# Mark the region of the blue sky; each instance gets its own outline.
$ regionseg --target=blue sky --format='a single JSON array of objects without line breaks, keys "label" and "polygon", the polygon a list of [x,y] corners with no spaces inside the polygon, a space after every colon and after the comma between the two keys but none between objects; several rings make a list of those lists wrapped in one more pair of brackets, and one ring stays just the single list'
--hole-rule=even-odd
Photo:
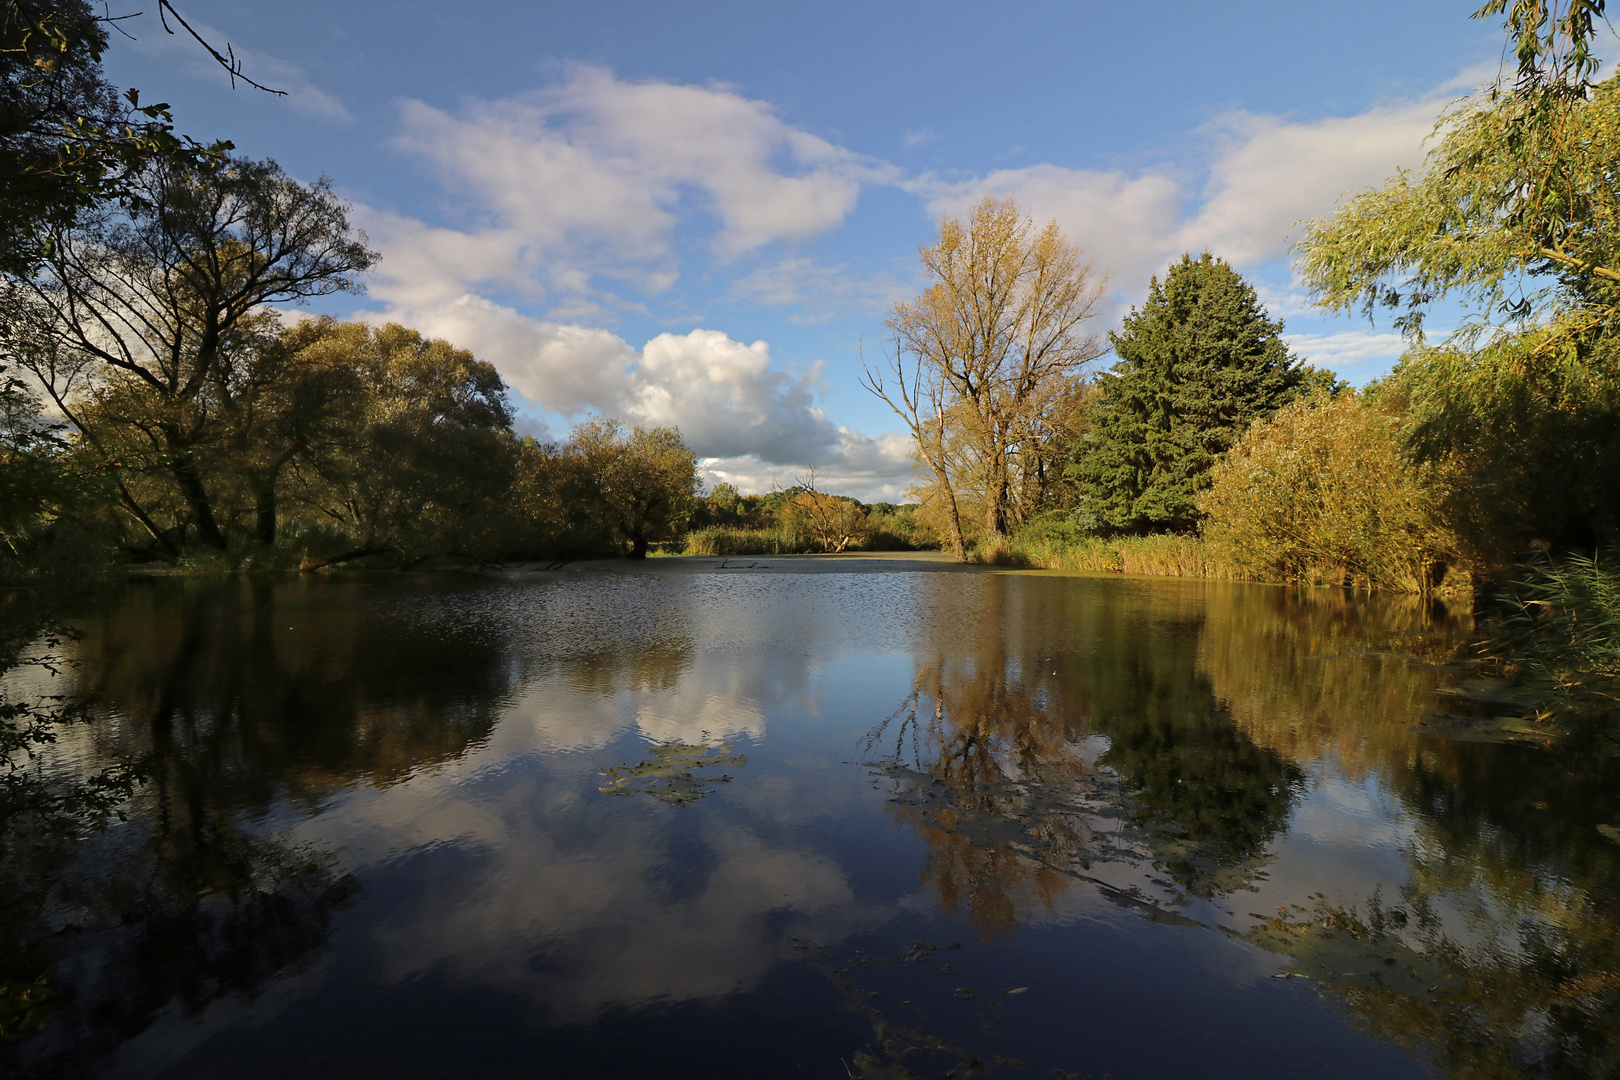
[{"label": "blue sky", "polygon": [[180,10],[216,42],[229,41],[253,78],[289,92],[278,99],[228,82],[194,44],[165,35],[149,14],[126,24],[138,40],[114,39],[108,77],[172,104],[181,129],[200,138],[231,138],[243,154],[274,157],[297,177],[331,176],[382,257],[364,298],[344,297],[322,308],[345,317],[392,318],[462,345],[498,366],[518,396],[526,432],[557,435],[591,412],[680,426],[714,478],[759,491],[817,465],[829,488],[870,499],[897,496],[907,483],[907,448],[892,417],[857,385],[860,352],[881,354],[887,308],[921,288],[915,255],[943,212],[961,212],[983,193],[1014,194],[1040,223],[1054,217],[1109,281],[1108,302],[1094,329],[1104,334],[1179,252],[1209,248],[1252,280],[1301,355],[1359,385],[1387,370],[1401,349],[1386,325],[1313,313],[1293,281],[1287,255],[1289,226],[1421,159],[1422,142],[1442,105],[1496,74],[1503,57],[1500,28],[1467,19],[1477,0],[1455,3],[884,3],[405,3],[181,0]]}]

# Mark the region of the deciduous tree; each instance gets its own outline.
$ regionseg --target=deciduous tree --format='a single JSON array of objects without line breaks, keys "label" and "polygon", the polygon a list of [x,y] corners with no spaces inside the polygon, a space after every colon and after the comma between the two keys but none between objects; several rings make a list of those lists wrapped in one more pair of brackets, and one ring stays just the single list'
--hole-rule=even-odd
[{"label": "deciduous tree", "polygon": [[[148,165],[130,185],[140,198],[121,208],[101,205],[67,225],[42,221],[44,257],[35,273],[16,278],[7,286],[4,349],[34,369],[59,406],[95,446],[96,426],[75,416],[73,389],[108,384],[131,393],[127,403],[141,408],[155,447],[203,543],[223,551],[229,544],[205,481],[201,447],[213,437],[220,414],[233,409],[233,352],[242,348],[264,305],[360,289],[358,276],[374,259],[325,179],[308,186],[286,175],[274,161],[225,158],[202,166],[160,160]],[[159,539],[162,533],[127,485],[123,491],[126,509]]]},{"label": "deciduous tree", "polygon": [[959,557],[965,557],[956,500],[970,489],[982,506],[986,531],[1005,534],[1029,510],[1020,499],[1045,468],[1050,449],[1048,414],[1086,363],[1104,352],[1096,339],[1082,332],[1101,295],[1102,284],[1053,222],[1038,231],[1012,198],[984,197],[965,223],[948,215],[941,220],[938,240],[918,250],[932,284],[917,298],[897,305],[887,322],[894,348],[883,374],[867,369],[867,386],[892,406],[912,430],[919,455],[935,476],[935,489],[950,505],[951,539]]},{"label": "deciduous tree", "polygon": [[631,558],[645,558],[651,541],[671,536],[688,518],[701,482],[696,471],[696,455],[684,444],[677,428],[633,428],[628,434],[616,419],[596,419],[577,426],[565,451],[579,458],[594,488],[592,506],[611,526],[626,545]]},{"label": "deciduous tree", "polygon": [[[392,323],[378,328],[333,323],[303,346],[302,363],[310,379],[340,378],[351,370],[360,385],[348,393],[355,413],[290,458],[295,475],[292,496],[306,508],[305,519],[334,529],[347,550],[318,560],[324,564],[387,552],[407,562],[452,552],[485,559],[499,554],[504,504],[511,491],[516,454],[505,385],[492,365],[475,359],[470,352]],[[284,420],[283,446],[291,450],[327,422],[320,417]]]}]

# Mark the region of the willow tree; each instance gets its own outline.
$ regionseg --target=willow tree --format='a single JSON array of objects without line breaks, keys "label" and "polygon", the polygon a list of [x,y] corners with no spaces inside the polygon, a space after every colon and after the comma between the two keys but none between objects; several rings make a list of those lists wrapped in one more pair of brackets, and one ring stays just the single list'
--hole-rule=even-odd
[{"label": "willow tree", "polygon": [[[1296,252],[1298,270],[1320,306],[1335,311],[1389,312],[1414,344],[1393,377],[1407,401],[1406,433],[1411,451],[1451,473],[1455,490],[1474,506],[1456,523],[1481,556],[1499,557],[1529,541],[1588,548],[1620,540],[1620,502],[1607,479],[1620,455],[1620,415],[1607,403],[1620,400],[1620,351],[1614,332],[1620,309],[1620,190],[1613,167],[1620,158],[1620,79],[1594,80],[1599,61],[1589,51],[1606,6],[1602,0],[1491,0],[1474,17],[1503,16],[1518,70],[1448,108],[1436,126],[1433,146],[1419,172],[1402,172],[1309,224]],[[1423,340],[1423,315],[1447,296],[1465,303],[1467,317],[1439,348]],[[1504,517],[1504,491],[1523,506]],[[1572,404],[1580,409],[1579,424],[1569,424]]]},{"label": "willow tree", "polygon": [[634,428],[628,434],[617,419],[599,418],[576,426],[563,454],[578,461],[585,483],[575,494],[582,504],[576,508],[598,519],[624,543],[631,558],[645,558],[651,541],[672,538],[689,518],[701,486],[695,453],[685,445],[678,429],[671,427]]},{"label": "willow tree", "polygon": [[407,564],[446,554],[487,560],[502,555],[502,501],[511,490],[517,459],[506,387],[494,366],[443,340],[391,323],[381,327],[325,322],[284,333],[284,347],[298,351],[281,362],[295,372],[260,426],[261,459],[245,455],[237,466],[245,477],[278,480],[267,468],[285,454],[288,476],[280,483],[301,527],[314,534],[324,530],[344,551],[308,562],[306,570],[384,553]]},{"label": "willow tree", "polygon": [[1053,438],[1053,414],[1067,398],[1062,389],[1104,351],[1097,338],[1083,333],[1083,325],[1093,314],[1104,285],[1053,221],[1037,230],[1013,199],[986,195],[964,223],[950,214],[941,219],[938,238],[918,251],[931,285],[915,299],[897,304],[887,321],[893,348],[883,371],[867,370],[866,386],[889,404],[911,428],[919,456],[933,474],[937,490],[948,503],[946,518],[958,558],[965,554],[957,501],[965,494],[982,506],[984,530],[999,535],[1024,518],[1045,488],[1051,459],[1061,440]]},{"label": "willow tree", "polygon": [[[42,258],[29,273],[15,276],[0,295],[4,352],[36,373],[59,407],[95,447],[99,442],[95,424],[77,416],[75,395],[113,382],[143,414],[157,456],[204,544],[223,551],[229,544],[206,483],[200,448],[211,439],[237,390],[235,359],[265,306],[360,289],[359,276],[375,258],[325,179],[308,186],[286,175],[275,162],[222,157],[202,164],[155,160],[130,181],[131,198],[122,204],[100,204],[65,223],[49,219],[37,223]],[[123,507],[171,553],[174,545],[127,484],[120,484]],[[105,455],[105,464],[116,476],[120,467],[116,455]]]},{"label": "willow tree", "polygon": [[[1320,305],[1334,311],[1397,311],[1396,326],[1414,336],[1421,334],[1424,313],[1435,301],[1454,294],[1473,308],[1452,343],[1467,345],[1503,329],[1532,331],[1535,349],[1551,349],[1612,323],[1620,307],[1620,188],[1615,183],[1614,163],[1620,160],[1620,81],[1591,82],[1598,62],[1589,52],[1594,18],[1602,16],[1604,0],[1517,0],[1509,11],[1508,28],[1520,64],[1514,81],[1492,83],[1446,110],[1435,125],[1435,143],[1419,172],[1401,170],[1383,187],[1360,194],[1310,225],[1296,249],[1298,269]],[[1492,0],[1475,18],[1503,13],[1507,0]]]}]

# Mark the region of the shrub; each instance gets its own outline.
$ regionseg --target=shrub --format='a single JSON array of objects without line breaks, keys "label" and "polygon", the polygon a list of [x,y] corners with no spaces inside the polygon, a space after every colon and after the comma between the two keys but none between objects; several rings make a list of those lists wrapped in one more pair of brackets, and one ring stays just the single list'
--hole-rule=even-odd
[{"label": "shrub", "polygon": [[840,552],[866,539],[870,532],[866,512],[856,500],[808,490],[793,497],[779,512],[778,517],[782,531],[793,538],[796,547],[828,553]]},{"label": "shrub", "polygon": [[1402,451],[1396,419],[1364,396],[1345,391],[1333,397],[1320,394],[1289,404],[1270,420],[1257,422],[1212,473],[1212,485],[1200,498],[1199,507],[1207,516],[1203,533],[1216,558],[1259,580],[1334,584],[1427,593],[1455,558],[1456,542],[1438,520],[1439,496],[1432,471],[1415,466]]},{"label": "shrub", "polygon": [[731,556],[779,554],[796,550],[791,538],[776,530],[737,528],[713,526],[689,533],[682,554],[692,556]]},{"label": "shrub", "polygon": [[941,536],[920,518],[917,504],[897,504],[879,503],[867,507],[868,535],[860,547],[865,550],[881,551],[890,550],[939,550],[942,546]]}]

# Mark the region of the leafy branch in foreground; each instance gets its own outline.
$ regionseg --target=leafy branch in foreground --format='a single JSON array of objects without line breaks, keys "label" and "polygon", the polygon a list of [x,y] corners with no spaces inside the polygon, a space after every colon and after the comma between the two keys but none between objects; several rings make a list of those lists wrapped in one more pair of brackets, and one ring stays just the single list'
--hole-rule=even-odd
[{"label": "leafy branch in foreground", "polygon": [[[8,830],[27,818],[43,825],[47,831],[74,834],[100,827],[119,812],[118,806],[130,797],[141,777],[137,764],[121,760],[96,772],[64,783],[45,768],[45,757],[66,726],[90,721],[81,703],[63,694],[28,695],[9,686],[0,689],[0,853],[6,850]],[[61,653],[70,635],[57,629],[30,641],[14,631],[0,645],[0,671],[14,678],[18,669],[59,677],[68,662]]]},{"label": "leafy branch in foreground", "polygon": [[[1296,249],[1298,271],[1321,306],[1336,311],[1398,310],[1395,325],[1405,333],[1420,338],[1425,309],[1448,294],[1462,296],[1475,308],[1454,339],[1465,347],[1502,325],[1540,328],[1541,346],[1594,331],[1620,312],[1620,198],[1614,182],[1613,162],[1620,159],[1620,87],[1613,78],[1594,85],[1588,80],[1598,62],[1588,52],[1595,22],[1603,17],[1603,0],[1575,0],[1561,12],[1555,0],[1517,0],[1506,23],[1520,68],[1511,88],[1495,82],[1444,111],[1431,136],[1438,140],[1418,173],[1402,170],[1383,187],[1360,194],[1329,215],[1311,222]],[[1507,0],[1492,0],[1475,17],[1503,14]]]}]

